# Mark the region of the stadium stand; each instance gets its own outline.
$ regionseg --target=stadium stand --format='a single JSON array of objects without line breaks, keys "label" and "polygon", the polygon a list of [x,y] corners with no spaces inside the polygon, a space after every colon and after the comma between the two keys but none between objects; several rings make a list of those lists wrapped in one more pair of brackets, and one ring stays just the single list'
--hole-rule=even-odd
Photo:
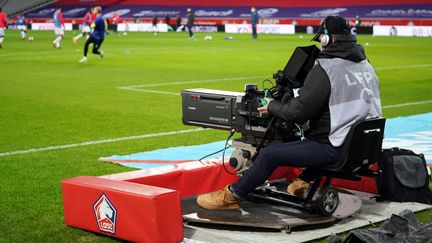
[{"label": "stadium stand", "polygon": [[[182,17],[186,17],[186,7],[195,8],[196,24],[220,25],[231,23],[241,24],[249,21],[250,11],[251,6],[257,6],[261,24],[290,24],[294,23],[301,26],[306,26],[310,25],[317,26],[323,18],[329,15],[339,15],[346,18],[354,25],[356,15],[361,19],[361,26],[386,25],[414,25],[419,26],[432,25],[432,2],[428,0],[355,0],[351,1],[335,0],[322,1],[318,0],[303,1],[287,0],[275,0],[271,1],[259,0],[239,0],[235,1],[223,0],[209,0],[205,1],[193,0],[103,0],[96,3],[104,7],[104,14],[108,17],[115,11],[119,12],[123,21],[130,22],[134,21],[149,22],[154,15],[160,18],[169,15],[173,17],[178,14]],[[62,5],[66,21],[79,23],[80,19],[85,13],[85,6],[95,5],[96,1],[72,0],[60,0],[49,6],[43,7],[31,12],[26,16],[38,22],[51,17],[49,9],[56,5]]]},{"label": "stadium stand", "polygon": [[35,9],[41,8],[48,5],[53,3],[57,1],[55,0],[4,0],[0,0],[0,5],[4,11],[8,14],[9,17],[13,17],[17,14],[23,12],[27,12],[31,11]]}]

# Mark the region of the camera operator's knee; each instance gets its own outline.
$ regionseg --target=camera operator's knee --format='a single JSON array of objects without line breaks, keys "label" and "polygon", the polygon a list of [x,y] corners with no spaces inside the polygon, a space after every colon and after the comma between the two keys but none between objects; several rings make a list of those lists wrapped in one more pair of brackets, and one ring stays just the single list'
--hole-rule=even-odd
[{"label": "camera operator's knee", "polygon": [[258,153],[256,157],[256,160],[254,161],[261,160],[259,161],[263,160],[264,160],[264,161],[268,159],[268,154],[269,154],[265,148],[263,149],[262,149],[258,152],[256,153]]},{"label": "camera operator's knee", "polygon": [[278,165],[275,162],[272,150],[264,148],[259,153],[256,160],[255,159],[254,163],[260,163],[261,166],[264,166],[268,168],[274,168]]}]

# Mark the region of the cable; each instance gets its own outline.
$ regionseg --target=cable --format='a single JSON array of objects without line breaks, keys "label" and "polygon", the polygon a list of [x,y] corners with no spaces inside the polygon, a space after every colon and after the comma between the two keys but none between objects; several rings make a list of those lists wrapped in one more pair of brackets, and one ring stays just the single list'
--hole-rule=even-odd
[{"label": "cable", "polygon": [[200,163],[201,161],[202,160],[208,157],[218,153],[221,152],[226,149],[226,147],[210,154],[206,155],[198,160]]},{"label": "cable", "polygon": [[223,149],[222,160],[222,164],[224,169],[228,174],[236,176],[238,175],[234,173],[232,173],[226,168],[224,161],[225,152],[229,141],[232,136],[234,135],[235,131],[235,129],[232,129],[229,134],[224,147],[226,148]]},{"label": "cable", "polygon": [[304,133],[302,128],[296,123],[293,124],[298,128],[300,133],[301,139],[302,141],[304,138]]},{"label": "cable", "polygon": [[212,153],[205,156],[199,159],[198,161],[201,162],[201,160],[210,156],[218,153],[222,151],[223,151],[222,158],[222,164],[225,171],[230,174],[235,176],[238,174],[231,173],[226,167],[224,162],[225,152],[228,147],[229,146],[227,146],[230,139],[235,133],[235,129],[232,129],[230,132],[225,144],[224,148]]},{"label": "cable", "polygon": [[264,79],[262,82],[263,91],[265,88],[265,82],[269,82],[271,85],[272,88],[274,85],[272,81],[268,79]]}]

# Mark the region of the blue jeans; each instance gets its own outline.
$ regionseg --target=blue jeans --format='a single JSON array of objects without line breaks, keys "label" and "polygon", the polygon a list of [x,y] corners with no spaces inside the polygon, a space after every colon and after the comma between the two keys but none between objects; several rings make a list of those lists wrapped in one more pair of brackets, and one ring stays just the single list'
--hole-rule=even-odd
[{"label": "blue jeans", "polygon": [[249,193],[266,181],[277,167],[281,166],[302,167],[310,167],[308,168],[318,167],[335,163],[339,160],[341,152],[341,148],[336,148],[329,144],[325,144],[306,139],[305,140],[292,142],[271,144],[261,150],[252,165],[238,181],[231,185],[230,189],[238,196],[247,200]]}]

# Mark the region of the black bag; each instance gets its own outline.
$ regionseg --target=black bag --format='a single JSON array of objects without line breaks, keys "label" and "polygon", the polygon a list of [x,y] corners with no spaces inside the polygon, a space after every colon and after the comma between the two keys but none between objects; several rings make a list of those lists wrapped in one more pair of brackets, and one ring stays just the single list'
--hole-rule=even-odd
[{"label": "black bag", "polygon": [[420,223],[413,212],[407,209],[406,209],[397,215],[393,214],[390,218],[384,222],[382,226],[372,229],[359,229],[351,231],[348,236],[344,239],[333,234],[328,239],[328,243],[390,243],[430,243],[432,238],[432,223],[424,224]]},{"label": "black bag", "polygon": [[429,188],[429,183],[430,179],[428,173],[426,162],[423,154],[415,154],[413,151],[399,148],[393,148],[389,149],[383,149],[379,163],[379,171],[377,177],[377,182],[378,194],[380,195],[379,200],[387,200],[401,202],[417,202],[429,204],[432,203],[432,193]]}]

